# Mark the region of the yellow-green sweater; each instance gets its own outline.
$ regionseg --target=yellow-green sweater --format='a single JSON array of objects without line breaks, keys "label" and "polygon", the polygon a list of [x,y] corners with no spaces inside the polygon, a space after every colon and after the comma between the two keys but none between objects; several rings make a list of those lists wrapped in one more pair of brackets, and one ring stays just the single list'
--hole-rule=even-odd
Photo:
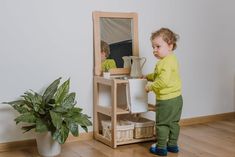
[{"label": "yellow-green sweater", "polygon": [[116,64],[114,60],[115,59],[107,59],[105,60],[101,63],[102,71],[107,71],[111,69],[116,68]]},{"label": "yellow-green sweater", "polygon": [[181,92],[182,85],[179,72],[179,66],[178,61],[175,55],[172,53],[167,56],[159,61],[156,65],[153,73],[147,75],[147,80],[152,81],[152,83],[148,84],[148,88],[149,90],[154,92],[156,96],[157,100],[165,100],[169,99],[174,98],[181,95],[182,91]]}]

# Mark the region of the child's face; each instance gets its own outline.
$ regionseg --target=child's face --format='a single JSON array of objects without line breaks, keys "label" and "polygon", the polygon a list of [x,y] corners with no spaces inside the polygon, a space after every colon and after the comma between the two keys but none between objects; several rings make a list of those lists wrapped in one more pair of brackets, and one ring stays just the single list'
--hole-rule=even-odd
[{"label": "child's face", "polygon": [[172,52],[173,46],[172,44],[169,45],[168,43],[163,40],[161,36],[157,36],[159,37],[154,38],[152,41],[153,52],[154,56],[158,58],[158,59],[162,59],[168,55]]},{"label": "child's face", "polygon": [[101,52],[101,61],[103,62],[107,57],[106,58],[106,53],[105,52]]}]

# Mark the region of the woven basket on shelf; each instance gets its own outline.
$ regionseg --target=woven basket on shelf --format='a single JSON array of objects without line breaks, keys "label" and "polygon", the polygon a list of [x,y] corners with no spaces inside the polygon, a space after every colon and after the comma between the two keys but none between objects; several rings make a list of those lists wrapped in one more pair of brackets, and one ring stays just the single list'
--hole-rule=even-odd
[{"label": "woven basket on shelf", "polygon": [[137,117],[131,116],[130,118],[129,116],[127,120],[134,124],[134,138],[138,139],[143,138],[149,138],[154,136],[154,132],[155,132],[154,130],[155,122],[145,118],[141,117]]},{"label": "woven basket on shelf", "polygon": [[[126,121],[119,121],[117,122],[116,131],[116,138],[117,142],[119,142],[128,141],[133,139],[133,136],[134,124]],[[113,139],[112,138],[111,129],[111,121],[106,121],[102,120],[101,122],[103,134],[103,136],[109,140]]]}]

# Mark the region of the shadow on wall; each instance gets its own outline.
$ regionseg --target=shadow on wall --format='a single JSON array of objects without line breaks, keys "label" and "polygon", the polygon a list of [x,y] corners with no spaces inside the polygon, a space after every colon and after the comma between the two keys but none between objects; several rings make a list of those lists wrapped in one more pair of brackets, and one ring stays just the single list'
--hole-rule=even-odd
[{"label": "shadow on wall", "polygon": [[30,132],[31,133],[27,133],[23,134],[23,130],[21,130],[21,125],[16,125],[15,121],[13,120],[17,117],[18,113],[13,109],[9,106],[4,104],[0,104],[0,125],[1,123],[0,132],[0,143],[10,142],[12,141],[16,141],[24,139],[26,139],[34,137],[34,134]]}]

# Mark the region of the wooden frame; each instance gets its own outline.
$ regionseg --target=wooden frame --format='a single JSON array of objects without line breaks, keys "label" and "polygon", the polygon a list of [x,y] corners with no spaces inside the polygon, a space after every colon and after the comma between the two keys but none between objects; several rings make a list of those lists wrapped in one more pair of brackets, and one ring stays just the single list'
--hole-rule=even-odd
[{"label": "wooden frame", "polygon": [[[93,13],[93,27],[94,31],[93,35],[94,43],[94,75],[98,75],[99,77],[102,73],[101,64],[100,44],[100,18],[104,17],[115,18],[123,18],[132,19],[133,21],[133,44],[133,50],[132,55],[135,56],[139,56],[138,34],[138,18],[137,13],[126,13],[108,12],[102,12],[96,11],[94,12]],[[124,68],[117,68],[115,69],[111,69],[110,71],[111,75],[118,74],[128,74],[130,73],[130,69]]]}]

